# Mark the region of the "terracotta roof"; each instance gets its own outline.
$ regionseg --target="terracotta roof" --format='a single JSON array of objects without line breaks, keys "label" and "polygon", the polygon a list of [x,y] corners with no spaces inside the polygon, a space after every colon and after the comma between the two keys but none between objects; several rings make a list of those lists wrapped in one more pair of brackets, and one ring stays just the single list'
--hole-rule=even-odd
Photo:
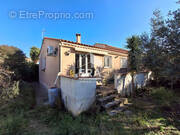
[{"label": "terracotta roof", "polygon": [[95,46],[98,47],[112,51],[117,51],[121,53],[128,53],[128,51],[124,49],[122,49],[105,44],[97,43],[93,46]]},{"label": "terracotta roof", "polygon": [[[104,44],[95,44],[94,46],[80,43],[75,42],[67,40],[54,38],[44,37],[44,39],[48,39],[60,41],[74,44],[85,46],[95,48],[107,50],[121,53],[128,54],[128,51],[126,50],[111,46]],[[104,47],[100,46],[98,45],[104,45]]]}]

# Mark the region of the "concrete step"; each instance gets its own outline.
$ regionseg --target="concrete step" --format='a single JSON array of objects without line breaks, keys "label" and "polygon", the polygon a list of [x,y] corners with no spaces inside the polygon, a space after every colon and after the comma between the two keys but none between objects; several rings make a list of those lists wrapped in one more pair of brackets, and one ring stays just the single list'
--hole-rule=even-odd
[{"label": "concrete step", "polygon": [[97,101],[101,103],[107,102],[107,101],[111,100],[117,96],[114,94],[113,95],[105,96],[107,97],[98,98]]},{"label": "concrete step", "polygon": [[102,91],[97,91],[97,93],[98,97],[103,96],[101,97],[109,96],[109,95],[117,93],[117,91],[115,90],[100,90]]},{"label": "concrete step", "polygon": [[112,107],[116,106],[122,102],[120,101],[113,101],[111,102],[110,102],[104,105],[103,106],[102,104],[103,108],[108,109]]},{"label": "concrete step", "polygon": [[129,103],[125,103],[124,105],[129,107],[130,106],[134,105],[133,104],[128,102]]},{"label": "concrete step", "polygon": [[125,106],[121,107],[118,107],[114,109],[107,112],[110,116],[113,116],[119,113],[124,111],[127,107]]},{"label": "concrete step", "polygon": [[118,97],[113,100],[117,101],[121,101],[120,102],[119,106],[125,106],[123,105],[128,104],[128,98],[120,98]]},{"label": "concrete step", "polygon": [[126,98],[115,98],[114,101],[108,102],[109,103],[103,105],[102,104],[103,108],[108,109],[118,105],[120,107],[124,106],[124,104],[128,104],[128,99]]}]

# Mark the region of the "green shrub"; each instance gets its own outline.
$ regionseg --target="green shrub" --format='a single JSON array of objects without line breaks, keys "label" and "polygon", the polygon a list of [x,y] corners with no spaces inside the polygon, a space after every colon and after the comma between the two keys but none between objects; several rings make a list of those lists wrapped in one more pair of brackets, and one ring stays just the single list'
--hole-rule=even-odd
[{"label": "green shrub", "polygon": [[176,96],[175,95],[171,90],[168,90],[163,87],[161,87],[159,88],[153,89],[151,93],[151,95],[154,101],[159,104],[162,105],[167,105],[173,102],[174,101]]},{"label": "green shrub", "polygon": [[[3,54],[3,59],[2,64],[4,68],[10,70],[12,73],[13,71],[13,80],[17,80],[32,81],[38,81],[38,64],[36,64],[32,62],[27,62],[26,57],[23,51],[17,48],[14,48],[13,51],[6,51]],[[9,50],[7,49],[12,47],[5,46],[1,47],[0,45],[0,51],[5,49],[7,50]]]},{"label": "green shrub", "polygon": [[4,121],[1,121],[0,126],[0,134],[5,135],[23,135],[24,132],[26,127],[27,127],[27,120],[24,119],[23,114],[19,114],[21,115],[7,115],[5,120],[4,118]]},{"label": "green shrub", "polygon": [[6,114],[7,112],[12,113],[19,112],[30,109],[31,108],[35,105],[35,91],[32,85],[28,83],[21,81],[20,81],[18,85],[18,94],[14,97],[8,100],[5,101],[7,102],[2,102],[1,100],[0,105],[1,109],[0,111],[0,115],[2,114]]},{"label": "green shrub", "polygon": [[35,104],[35,90],[33,86],[31,86],[33,85],[26,82],[21,81],[19,86],[20,92],[20,94],[14,101],[11,105],[12,105],[12,108],[18,110],[16,109],[23,110],[23,109],[26,110],[32,108]]},{"label": "green shrub", "polygon": [[29,71],[28,69],[29,75],[28,77],[30,77],[25,80],[32,81],[38,81],[39,79],[39,65],[37,64],[32,63],[28,63]]},{"label": "green shrub", "polygon": [[0,91],[0,103],[10,100],[18,96],[19,94],[19,90],[20,92],[19,87],[19,81],[15,82],[12,82],[11,86],[10,86],[6,88],[2,88]]},{"label": "green shrub", "polygon": [[25,135],[27,129],[28,123],[27,111],[29,111],[35,103],[34,89],[32,85],[28,83],[21,81],[18,84],[18,95],[15,97],[9,100],[7,100],[7,102],[0,103],[0,135]]}]

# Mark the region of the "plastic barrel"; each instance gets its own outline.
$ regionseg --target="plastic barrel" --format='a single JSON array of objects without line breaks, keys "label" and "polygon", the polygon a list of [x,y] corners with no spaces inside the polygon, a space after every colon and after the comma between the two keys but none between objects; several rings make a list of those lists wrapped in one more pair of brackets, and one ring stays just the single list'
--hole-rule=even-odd
[{"label": "plastic barrel", "polygon": [[51,106],[54,106],[55,105],[55,101],[58,96],[58,88],[51,88],[49,89],[48,90],[48,101]]}]

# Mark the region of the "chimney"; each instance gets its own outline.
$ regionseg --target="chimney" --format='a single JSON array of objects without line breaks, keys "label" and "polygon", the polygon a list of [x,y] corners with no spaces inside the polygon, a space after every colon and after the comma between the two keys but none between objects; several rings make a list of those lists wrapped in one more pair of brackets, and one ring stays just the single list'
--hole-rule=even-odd
[{"label": "chimney", "polygon": [[76,41],[77,43],[81,43],[81,34],[76,34]]}]

